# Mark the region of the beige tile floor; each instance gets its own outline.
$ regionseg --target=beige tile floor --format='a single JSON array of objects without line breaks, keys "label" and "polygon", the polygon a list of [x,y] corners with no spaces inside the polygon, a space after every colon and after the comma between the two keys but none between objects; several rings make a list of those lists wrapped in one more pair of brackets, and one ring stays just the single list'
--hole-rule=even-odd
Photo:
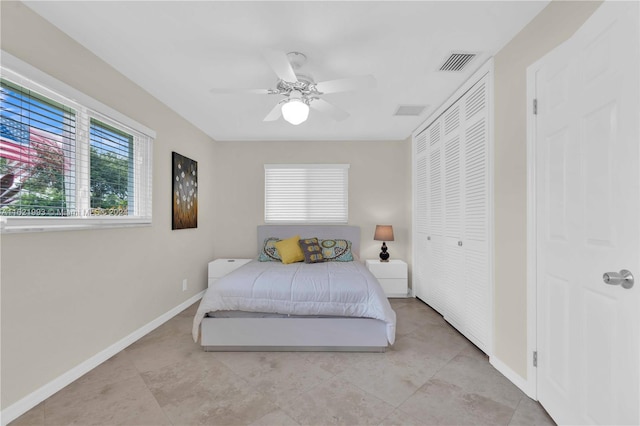
[{"label": "beige tile floor", "polygon": [[490,365],[486,356],[451,327],[433,310],[415,299],[392,299],[391,303],[397,314],[397,338],[394,347],[383,354],[344,353],[205,353],[191,338],[191,324],[197,303],[20,417],[12,425],[335,425],[546,425],[554,423],[539,405],[530,399]]}]

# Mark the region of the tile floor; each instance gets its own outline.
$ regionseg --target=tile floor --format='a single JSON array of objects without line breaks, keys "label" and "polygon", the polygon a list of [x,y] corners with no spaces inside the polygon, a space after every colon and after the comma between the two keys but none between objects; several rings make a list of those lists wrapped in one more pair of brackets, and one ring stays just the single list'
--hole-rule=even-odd
[{"label": "tile floor", "polygon": [[397,314],[397,336],[395,346],[383,354],[344,353],[205,353],[191,338],[191,326],[197,303],[14,421],[11,425],[327,425],[335,424],[350,425],[547,425],[553,423],[544,410],[493,368],[485,355],[452,328],[432,309],[415,299],[390,299]]}]

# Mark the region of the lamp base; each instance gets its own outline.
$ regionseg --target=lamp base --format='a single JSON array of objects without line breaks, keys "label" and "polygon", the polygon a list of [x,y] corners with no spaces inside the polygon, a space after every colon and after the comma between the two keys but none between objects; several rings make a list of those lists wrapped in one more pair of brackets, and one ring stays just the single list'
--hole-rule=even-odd
[{"label": "lamp base", "polygon": [[388,262],[389,260],[390,255],[387,251],[387,247],[385,242],[383,242],[381,249],[380,256],[379,254],[380,260],[380,262]]}]

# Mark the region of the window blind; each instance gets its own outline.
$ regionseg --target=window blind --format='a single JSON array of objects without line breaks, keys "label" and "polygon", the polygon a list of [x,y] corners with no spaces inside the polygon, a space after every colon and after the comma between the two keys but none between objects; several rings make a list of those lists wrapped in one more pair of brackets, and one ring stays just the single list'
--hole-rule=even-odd
[{"label": "window blind", "polygon": [[265,169],[265,223],[348,223],[348,164],[266,164]]},{"label": "window blind", "polygon": [[12,205],[12,210],[23,215],[34,212],[44,215],[62,212],[71,201],[66,198],[64,194],[74,190],[72,177],[70,173],[70,163],[75,156],[76,112],[71,108],[33,92],[28,89],[2,79],[0,83],[0,174],[3,180],[0,198],[0,206]]},{"label": "window blind", "polygon": [[133,136],[119,130],[104,123],[91,118],[90,125],[90,183],[91,193],[90,204],[92,211],[107,209],[112,209],[123,214],[129,214],[135,204],[132,190],[133,182],[132,162],[133,158]]},{"label": "window blind", "polygon": [[108,226],[151,222],[151,137],[103,114],[3,67],[0,83],[0,215],[3,232],[14,230],[41,230],[68,227]]}]

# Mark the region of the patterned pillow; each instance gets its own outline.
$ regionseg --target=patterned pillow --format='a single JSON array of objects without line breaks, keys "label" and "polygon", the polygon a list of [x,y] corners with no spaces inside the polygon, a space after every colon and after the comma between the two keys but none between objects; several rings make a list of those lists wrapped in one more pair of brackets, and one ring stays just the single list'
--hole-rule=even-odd
[{"label": "patterned pillow", "polygon": [[303,252],[304,256],[304,263],[320,263],[325,261],[322,254],[322,250],[320,246],[317,238],[310,238],[308,239],[303,239],[299,240],[299,244]]},{"label": "patterned pillow", "polygon": [[348,240],[340,239],[327,239],[323,240],[319,240],[320,246],[322,250],[322,255],[325,261],[349,262],[354,260],[351,250],[352,243]]},{"label": "patterned pillow", "polygon": [[276,262],[281,262],[281,258],[275,246],[275,243],[280,241],[280,239],[275,237],[269,237],[264,239],[263,247],[259,255],[258,260],[261,262],[273,261]]}]

